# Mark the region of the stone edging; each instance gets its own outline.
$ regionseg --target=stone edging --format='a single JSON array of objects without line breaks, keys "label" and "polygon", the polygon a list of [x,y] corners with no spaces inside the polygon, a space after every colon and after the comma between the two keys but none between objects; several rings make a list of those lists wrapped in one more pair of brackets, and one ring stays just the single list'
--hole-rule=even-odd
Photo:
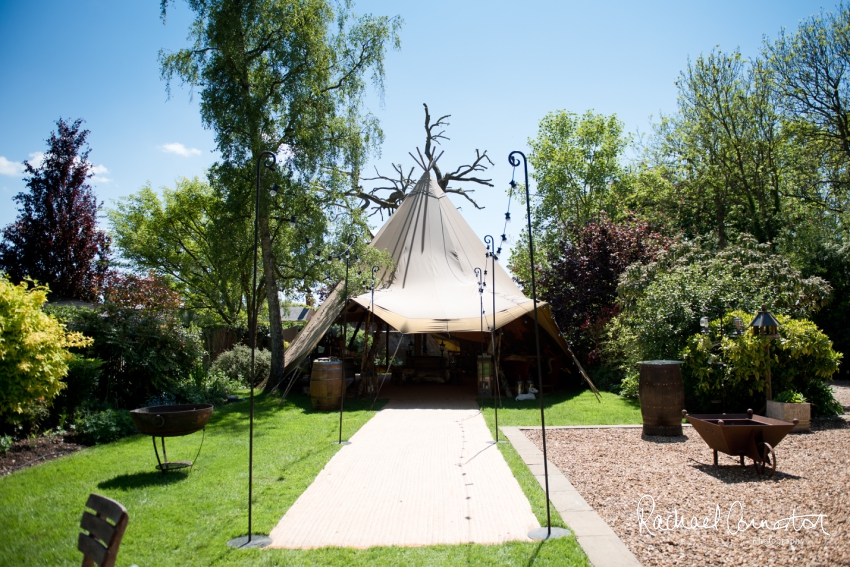
[{"label": "stone edging", "polygon": [[[550,462],[548,464],[550,501],[577,538],[578,542],[594,567],[640,567],[641,564],[605,521],[590,507],[581,495],[555,465]],[[522,433],[521,429],[534,429],[529,427],[507,427],[503,426],[499,428],[510,442],[543,488],[544,484],[543,453]],[[600,426],[577,426],[572,428],[599,428]],[[624,426],[601,426],[603,428]],[[546,428],[549,429],[560,429],[565,427]]]}]

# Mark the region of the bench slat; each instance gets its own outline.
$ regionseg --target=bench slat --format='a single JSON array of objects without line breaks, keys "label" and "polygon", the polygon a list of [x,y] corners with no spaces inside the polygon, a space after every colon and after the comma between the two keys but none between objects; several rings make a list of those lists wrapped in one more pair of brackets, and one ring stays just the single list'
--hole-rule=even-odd
[{"label": "bench slat", "polygon": [[78,539],[78,550],[80,551],[86,556],[92,559],[98,566],[102,565],[107,553],[107,549],[99,542],[87,534],[80,533]]},{"label": "bench slat", "polygon": [[84,512],[81,523],[81,528],[90,532],[94,536],[101,540],[105,545],[109,546],[116,529],[105,520],[88,512]]}]

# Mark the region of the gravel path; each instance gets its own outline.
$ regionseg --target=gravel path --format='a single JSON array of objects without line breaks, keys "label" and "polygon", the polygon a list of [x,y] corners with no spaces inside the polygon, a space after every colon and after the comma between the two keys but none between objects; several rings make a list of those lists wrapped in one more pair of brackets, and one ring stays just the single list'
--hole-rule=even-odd
[{"label": "gravel path", "polygon": [[[850,530],[847,523],[850,512],[850,426],[842,420],[812,422],[813,433],[788,435],[777,448],[777,472],[771,480],[757,474],[750,460],[744,469],[736,459],[720,454],[720,471],[714,471],[712,451],[692,428],[686,428],[684,437],[642,437],[640,429],[547,429],[547,445],[550,458],[645,566],[763,566],[767,565],[850,566]],[[772,530],[760,527],[737,530],[738,521],[775,523],[796,515],[797,532],[794,527]],[[709,526],[702,529],[675,528],[675,514],[689,524],[694,519]],[[539,430],[524,430],[528,438],[541,448]],[[670,521],[671,530],[657,529],[653,521]],[[644,525],[638,519],[639,501],[643,506]],[[812,524],[802,528],[804,514]]]},{"label": "gravel path", "polygon": [[830,385],[833,391],[835,399],[844,406],[846,415],[850,410],[850,381],[833,381]]}]

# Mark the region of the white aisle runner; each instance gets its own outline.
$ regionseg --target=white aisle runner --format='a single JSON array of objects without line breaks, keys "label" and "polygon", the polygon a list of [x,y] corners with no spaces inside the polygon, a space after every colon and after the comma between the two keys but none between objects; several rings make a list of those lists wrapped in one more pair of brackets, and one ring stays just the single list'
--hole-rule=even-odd
[{"label": "white aisle runner", "polygon": [[474,399],[424,402],[392,400],[351,438],[351,445],[342,447],[282,518],[271,534],[272,547],[289,548],[403,546],[470,543],[495,544],[510,541],[530,541],[526,534],[539,526],[529,503],[492,438]]}]

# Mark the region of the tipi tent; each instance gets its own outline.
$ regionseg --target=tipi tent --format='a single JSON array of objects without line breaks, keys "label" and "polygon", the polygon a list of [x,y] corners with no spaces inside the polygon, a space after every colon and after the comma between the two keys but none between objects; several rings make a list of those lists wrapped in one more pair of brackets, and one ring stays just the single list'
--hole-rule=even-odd
[{"label": "tipi tent", "polygon": [[[449,333],[453,334],[480,333],[481,323],[478,284],[473,268],[491,269],[484,244],[462,217],[428,170],[373,239],[371,246],[389,252],[394,262],[394,273],[381,275],[382,286],[374,292],[374,315],[402,333]],[[318,343],[343,310],[343,288],[339,284],[300,333],[286,353],[286,375],[299,365]],[[496,329],[500,328],[533,310],[533,301],[525,297],[504,269],[497,263],[495,267],[496,311]],[[538,301],[538,316],[540,325],[564,350],[568,350],[545,303]],[[487,275],[488,285],[484,295],[485,317],[484,330],[492,321],[492,275]],[[351,311],[371,308],[372,293],[368,292],[351,299],[347,307]]]}]

